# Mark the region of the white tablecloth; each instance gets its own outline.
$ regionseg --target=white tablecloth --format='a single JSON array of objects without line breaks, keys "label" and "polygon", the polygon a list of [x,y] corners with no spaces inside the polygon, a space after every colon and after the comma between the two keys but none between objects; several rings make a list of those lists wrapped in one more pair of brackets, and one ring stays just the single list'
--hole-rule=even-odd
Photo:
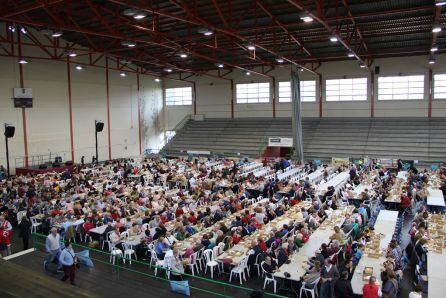
[{"label": "white tablecloth", "polygon": [[432,206],[440,206],[444,207],[446,206],[445,203],[443,193],[442,191],[438,189],[428,188],[427,203],[427,205]]},{"label": "white tablecloth", "polygon": [[[381,266],[387,259],[383,256],[379,258],[372,258],[367,256],[363,256],[360,260],[355,270],[353,277],[351,281],[353,292],[358,295],[361,295],[363,286],[363,285],[368,282],[363,280],[363,271],[365,267],[373,267],[373,274],[376,278],[379,285],[381,285],[380,270]],[[381,210],[378,216],[374,227],[377,234],[381,233],[386,236],[381,239],[380,248],[382,250],[386,248],[390,242],[394,233],[398,216],[398,211]]]}]

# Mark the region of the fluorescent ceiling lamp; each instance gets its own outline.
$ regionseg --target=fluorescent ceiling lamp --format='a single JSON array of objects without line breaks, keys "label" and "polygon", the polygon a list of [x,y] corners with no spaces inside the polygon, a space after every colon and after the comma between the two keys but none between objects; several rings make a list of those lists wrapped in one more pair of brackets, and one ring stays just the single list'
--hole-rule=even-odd
[{"label": "fluorescent ceiling lamp", "polygon": [[247,76],[251,75],[251,72],[247,71],[245,73]]},{"label": "fluorescent ceiling lamp", "polygon": [[280,58],[276,58],[276,62],[279,63],[283,63],[284,61],[284,59]]},{"label": "fluorescent ceiling lamp", "polygon": [[312,22],[313,20],[314,19],[310,16],[304,15],[305,16],[301,16],[300,18],[303,22],[308,23]]},{"label": "fluorescent ceiling lamp", "polygon": [[224,68],[224,64],[218,63],[215,65],[219,68]]},{"label": "fluorescent ceiling lamp", "polygon": [[182,58],[186,58],[189,56],[185,53],[181,53],[178,55]]},{"label": "fluorescent ceiling lamp", "polygon": [[331,36],[330,37],[330,41],[333,42],[337,42],[338,40],[337,36],[333,35]]},{"label": "fluorescent ceiling lamp", "polygon": [[22,34],[27,34],[28,33],[26,29],[27,28],[21,27],[20,26],[20,30]]},{"label": "fluorescent ceiling lamp", "polygon": [[430,51],[433,52],[435,52],[439,50],[439,48],[437,44],[433,44],[431,47]]},{"label": "fluorescent ceiling lamp", "polygon": [[432,65],[436,63],[436,62],[434,57],[430,57],[429,61],[427,62]]},{"label": "fluorescent ceiling lamp", "polygon": [[140,11],[141,12],[137,12],[133,17],[134,19],[139,20],[143,19],[147,17],[147,13]]},{"label": "fluorescent ceiling lamp", "polygon": [[171,68],[168,68],[164,69],[165,71],[170,73],[171,71],[172,73],[172,69]]},{"label": "fluorescent ceiling lamp", "polygon": [[51,36],[56,38],[62,36],[63,33],[60,31],[56,31],[52,33]]},{"label": "fluorescent ceiling lamp", "polygon": [[22,58],[20,59],[19,59],[18,63],[21,64],[26,64],[29,62]]},{"label": "fluorescent ceiling lamp", "polygon": [[213,31],[207,28],[200,28],[199,30],[198,28],[198,33],[202,34],[206,36],[209,36],[213,34]]},{"label": "fluorescent ceiling lamp", "polygon": [[355,57],[355,54],[353,52],[349,52],[348,51],[347,56],[351,58]]},{"label": "fluorescent ceiling lamp", "polygon": [[84,67],[80,65],[76,65],[75,68],[78,70],[83,70],[84,68]]},{"label": "fluorescent ceiling lamp", "polygon": [[121,72],[120,75],[122,77],[126,77],[129,75],[125,72]]},{"label": "fluorescent ceiling lamp", "polygon": [[156,82],[160,82],[162,80],[158,78],[155,78],[154,81]]},{"label": "fluorescent ceiling lamp", "polygon": [[439,24],[437,23],[433,25],[432,30],[433,33],[437,33],[442,31],[442,26]]},{"label": "fluorescent ceiling lamp", "polygon": [[436,0],[435,3],[436,6],[442,6],[446,5],[446,0]]}]

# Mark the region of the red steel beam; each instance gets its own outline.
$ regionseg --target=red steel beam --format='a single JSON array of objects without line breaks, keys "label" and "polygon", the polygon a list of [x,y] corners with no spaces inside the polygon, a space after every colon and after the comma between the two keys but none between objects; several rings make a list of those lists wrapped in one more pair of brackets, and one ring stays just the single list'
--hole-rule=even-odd
[{"label": "red steel beam", "polygon": [[[213,25],[195,15],[189,7],[182,1],[182,3],[179,3],[173,0],[170,1],[175,4],[185,11],[188,16],[189,17],[185,18],[167,13],[154,9],[147,5],[132,5],[129,1],[117,0],[107,0],[116,4],[123,5],[127,7],[131,7],[137,9],[144,10],[151,13],[156,14],[167,17],[176,19],[189,24],[207,27],[215,32],[241,40],[243,42],[249,42],[249,40],[235,32],[227,29],[217,28]],[[257,43],[252,43],[256,47],[272,54],[275,56],[280,57],[289,62],[307,70],[312,73],[316,72],[290,59],[279,54],[272,50],[262,46]],[[264,76],[264,74],[258,73],[256,74]],[[255,70],[251,72],[256,73]],[[239,66],[234,68],[240,68]],[[229,64],[226,62],[227,66]]]},{"label": "red steel beam", "polygon": [[336,36],[338,40],[345,48],[353,53],[360,62],[364,64],[369,71],[371,71],[370,67],[359,55],[350,45],[347,41],[345,41],[339,33],[333,29],[329,23],[325,20],[323,15],[320,15],[313,13],[306,8],[299,0],[287,0],[288,2],[298,9],[303,11],[308,15],[318,22],[327,30],[329,34],[332,34]]},{"label": "red steel beam", "polygon": [[256,0],[256,4],[272,19],[274,23],[278,25],[283,31],[287,33],[294,42],[306,53],[311,57],[314,58],[318,62],[317,58],[315,58],[309,50],[305,48],[305,47],[300,40],[296,37],[284,26],[278,21],[276,16],[268,10],[269,9],[258,0]]},{"label": "red steel beam", "polygon": [[3,15],[0,16],[2,17],[6,17],[6,18],[24,14],[35,10],[43,8],[46,4],[46,6],[51,6],[65,1],[63,0],[48,0],[43,3],[42,2],[29,5],[25,7],[18,8],[18,9],[7,13]]}]

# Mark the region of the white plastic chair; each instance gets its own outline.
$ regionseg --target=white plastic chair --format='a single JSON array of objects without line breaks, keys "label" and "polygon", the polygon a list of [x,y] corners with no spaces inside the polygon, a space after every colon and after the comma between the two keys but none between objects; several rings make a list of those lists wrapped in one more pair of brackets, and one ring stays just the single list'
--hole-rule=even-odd
[{"label": "white plastic chair", "polygon": [[196,252],[192,254],[190,258],[191,258],[191,262],[188,265],[188,266],[191,270],[193,277],[195,274],[195,268],[198,274],[200,270],[200,266],[198,262],[198,256],[199,252]]},{"label": "white plastic chair", "polygon": [[312,283],[308,284],[304,282],[302,284],[302,288],[301,286],[299,297],[302,297],[304,291],[306,296],[308,292],[309,293],[310,293],[312,298],[318,297],[319,293],[318,295],[317,284],[319,283],[320,277],[319,277]]},{"label": "white plastic chair", "polygon": [[218,270],[221,274],[220,267],[217,261],[215,261],[214,256],[213,250],[209,249],[208,249],[203,252],[206,262],[205,269],[205,273],[207,272],[207,268],[210,267],[211,273],[211,277],[213,280],[213,275],[214,269],[216,266]]},{"label": "white plastic chair", "polygon": [[232,280],[232,276],[234,275],[238,275],[239,276],[240,284],[242,284],[242,280],[245,280],[246,282],[245,270],[247,266],[246,264],[248,259],[245,257],[232,269],[230,273],[230,277],[229,282],[233,281]]},{"label": "white plastic chair", "polygon": [[20,224],[22,220],[23,216],[26,216],[27,212],[25,211],[19,211],[17,214],[17,223]]},{"label": "white plastic chair", "polygon": [[39,226],[43,225],[42,224],[41,222],[38,222],[36,218],[31,217],[31,222],[32,224],[31,229],[32,233],[36,233]]},{"label": "white plastic chair", "polygon": [[148,223],[144,223],[141,228],[141,229],[144,233],[146,230],[149,230],[149,224]]},{"label": "white plastic chair", "polygon": [[156,250],[152,250],[151,253],[151,262],[155,267],[155,277],[157,274],[158,267],[164,267],[164,260],[159,260],[155,251]]},{"label": "white plastic chair", "polygon": [[265,264],[264,260],[260,265],[260,266],[265,277],[264,282],[263,289],[265,289],[265,288],[268,284],[272,282],[273,283],[274,293],[276,293],[277,286],[277,282],[274,278],[272,274],[268,273],[263,267],[264,263]]},{"label": "white plastic chair", "polygon": [[128,237],[129,239],[129,235],[130,236],[128,231],[125,231],[120,234],[121,238],[127,239]]},{"label": "white plastic chair", "polygon": [[109,241],[110,257],[110,262],[114,265],[116,261],[116,257],[120,257],[121,259],[123,256],[123,251],[115,247],[115,245],[110,242]]},{"label": "white plastic chair", "polygon": [[126,258],[129,259],[129,264],[131,264],[132,256],[132,254],[135,258],[136,261],[137,259],[136,251],[134,250],[132,245],[128,244],[125,242],[123,242],[122,245],[123,245],[124,253],[124,257],[123,261],[124,263],[126,262]]}]

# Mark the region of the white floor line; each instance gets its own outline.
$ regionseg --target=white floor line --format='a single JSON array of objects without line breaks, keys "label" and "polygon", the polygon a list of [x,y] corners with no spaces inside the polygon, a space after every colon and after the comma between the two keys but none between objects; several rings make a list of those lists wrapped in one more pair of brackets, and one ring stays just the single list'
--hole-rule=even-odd
[{"label": "white floor line", "polygon": [[3,258],[4,260],[8,260],[24,255],[35,251],[36,249],[34,248],[32,248],[30,249],[16,253],[9,256]]}]

